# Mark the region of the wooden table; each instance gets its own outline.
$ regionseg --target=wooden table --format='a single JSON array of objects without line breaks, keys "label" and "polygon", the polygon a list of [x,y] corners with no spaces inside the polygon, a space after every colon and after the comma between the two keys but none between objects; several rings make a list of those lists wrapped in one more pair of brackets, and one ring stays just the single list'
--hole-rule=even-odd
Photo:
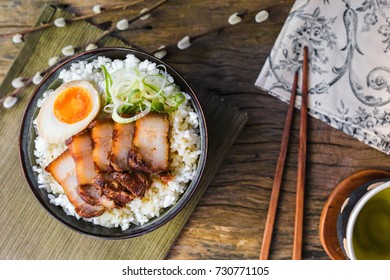
[{"label": "wooden table", "polygon": [[[249,14],[246,20],[236,25],[227,27],[220,33],[214,32],[200,38],[187,50],[171,52],[165,60],[171,64],[189,80],[195,89],[205,89],[221,96],[228,102],[249,114],[249,120],[235,144],[168,255],[168,259],[258,259],[279,147],[287,105],[254,87],[254,83],[292,5],[293,0],[228,0],[172,0],[152,14],[158,19],[148,22],[137,21],[132,26],[135,30],[117,34],[127,42],[148,51],[154,50],[161,45],[173,45],[184,36],[202,34],[217,26],[227,25],[227,18],[234,13],[248,8]],[[358,170],[369,168],[390,168],[390,161],[387,156],[375,150],[313,118],[308,119],[308,146],[307,179],[305,204],[303,259],[329,259],[322,247],[318,236],[320,215],[324,204],[335,185],[345,177]],[[298,118],[294,123],[280,200],[271,251],[271,259],[291,259],[294,216],[296,171],[298,139]],[[44,0],[32,1],[0,0],[0,25],[32,26],[44,4]],[[0,82],[5,75],[20,46],[14,45],[10,39],[0,39]],[[69,9],[78,14],[87,14],[96,1],[86,1],[66,0],[60,2],[70,4]],[[270,12],[270,18],[261,24],[255,22],[253,14],[264,9]],[[121,18],[121,12],[114,15],[103,15],[93,20],[94,24]],[[126,3],[119,0],[98,0],[102,5]],[[153,29],[144,29],[145,25],[151,25]],[[1,31],[15,30],[11,28],[2,28]]]}]

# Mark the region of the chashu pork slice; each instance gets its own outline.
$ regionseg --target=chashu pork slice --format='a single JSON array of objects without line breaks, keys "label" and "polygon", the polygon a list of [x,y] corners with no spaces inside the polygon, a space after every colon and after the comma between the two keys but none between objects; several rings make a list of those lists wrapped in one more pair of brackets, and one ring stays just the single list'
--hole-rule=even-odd
[{"label": "chashu pork slice", "polygon": [[91,123],[89,127],[91,128],[91,135],[93,142],[92,158],[96,169],[101,172],[107,172],[112,171],[110,164],[110,157],[112,146],[113,135],[114,127],[114,122],[110,119],[100,119],[102,120],[97,120]]},{"label": "chashu pork slice", "polygon": [[145,194],[146,190],[150,188],[151,182],[148,177],[143,174],[139,172],[134,171],[132,172],[112,172],[111,175],[119,184],[136,197],[138,197],[143,198]]},{"label": "chashu pork slice", "polygon": [[93,160],[92,156],[93,144],[89,129],[75,135],[70,138],[65,142],[70,152],[75,163],[75,168],[77,180],[79,185],[83,185],[94,184],[94,179],[98,174],[95,169]]},{"label": "chashu pork slice", "polygon": [[95,184],[91,185],[78,185],[77,188],[77,192],[81,198],[83,200],[87,203],[94,206],[101,205],[105,207],[106,209],[110,209],[117,208],[118,206],[115,202],[111,200],[105,195],[104,194],[103,189],[99,186]]},{"label": "chashu pork slice", "polygon": [[82,200],[77,191],[78,183],[76,176],[75,168],[75,164],[70,152],[67,150],[54,160],[45,168],[62,187],[70,202],[75,206],[75,210],[78,215],[85,218],[89,218],[99,216],[106,210],[103,206],[93,206],[89,204]]},{"label": "chashu pork slice", "polygon": [[159,173],[168,171],[169,167],[169,120],[167,114],[155,113],[150,113],[142,118],[138,119],[135,123],[135,129],[133,143],[133,147],[129,154],[128,162],[131,168],[142,172],[151,173]]},{"label": "chashu pork slice", "polygon": [[114,201],[116,205],[120,206],[118,207],[123,207],[135,198],[135,196],[124,188],[118,181],[113,178],[112,174],[115,173],[115,172],[111,173],[107,173],[99,175],[95,180],[95,185],[100,187],[102,188],[102,192],[106,197],[112,201]]},{"label": "chashu pork slice", "polygon": [[132,147],[133,142],[134,130],[134,123],[122,124],[114,122],[114,129],[112,139],[112,147],[110,159],[112,167],[116,171],[129,171],[130,167],[128,163],[128,155]]}]

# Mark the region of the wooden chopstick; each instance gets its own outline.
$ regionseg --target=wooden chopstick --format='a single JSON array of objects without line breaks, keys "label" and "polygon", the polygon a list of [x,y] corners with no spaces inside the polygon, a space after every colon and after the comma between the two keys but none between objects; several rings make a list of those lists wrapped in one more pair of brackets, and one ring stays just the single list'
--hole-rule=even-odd
[{"label": "wooden chopstick", "polygon": [[306,164],[307,142],[307,123],[308,89],[308,50],[305,46],[304,51],[303,65],[302,67],[303,71],[302,80],[302,95],[300,124],[299,145],[297,177],[296,200],[295,220],[294,233],[293,252],[292,256],[293,260],[297,260],[301,259],[302,255],[302,243],[303,221],[304,199]]},{"label": "wooden chopstick", "polygon": [[289,106],[287,111],[280,149],[275,173],[274,179],[266,221],[261,250],[259,258],[261,260],[266,260],[269,258],[269,254],[270,246],[272,238],[273,230],[277,207],[281,185],[285,162],[291,127],[293,116],[296,93],[298,78],[298,70],[294,76],[294,80],[292,88]]}]

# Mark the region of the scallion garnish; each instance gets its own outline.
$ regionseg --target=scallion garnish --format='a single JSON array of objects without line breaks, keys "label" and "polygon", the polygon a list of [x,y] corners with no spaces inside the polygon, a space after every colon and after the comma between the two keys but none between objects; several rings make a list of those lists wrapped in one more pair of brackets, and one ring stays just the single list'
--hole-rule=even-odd
[{"label": "scallion garnish", "polygon": [[157,67],[164,70],[159,73],[149,74],[140,71],[136,68],[132,68],[128,69],[124,68],[110,74],[105,66],[101,65],[105,81],[105,99],[106,103],[104,111],[111,114],[114,121],[121,123],[128,123],[136,120],[146,115],[152,111],[163,113],[167,113],[175,111],[186,99],[185,95],[172,82],[168,82],[168,75],[165,66],[161,65]]}]

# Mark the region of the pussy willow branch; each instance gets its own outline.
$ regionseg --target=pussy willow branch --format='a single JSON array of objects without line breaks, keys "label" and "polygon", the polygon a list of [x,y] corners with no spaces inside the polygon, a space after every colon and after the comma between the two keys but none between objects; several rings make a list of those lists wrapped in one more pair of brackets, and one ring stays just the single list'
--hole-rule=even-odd
[{"label": "pussy willow branch", "polygon": [[[33,78],[27,78],[23,80],[23,86],[15,89],[0,99],[0,104],[2,104],[6,98],[10,96],[12,97],[16,97],[20,95],[26,87],[32,84],[33,82]],[[70,58],[68,57],[63,57],[59,59],[57,63],[47,68],[43,71],[41,73],[42,76],[44,76],[52,70],[61,63]]]},{"label": "pussy willow branch", "polygon": [[30,25],[24,24],[9,24],[5,25],[0,25],[0,28],[4,28],[2,29],[9,28],[22,28],[31,27]]},{"label": "pussy willow branch", "polygon": [[[5,98],[9,96],[16,97],[20,95],[27,86],[31,85],[33,80],[32,78],[24,79],[24,83],[22,87],[18,88],[15,89],[6,95],[2,98],[0,98],[0,104],[4,103]],[[148,8],[143,12],[132,18],[128,20],[129,25],[130,24],[134,22],[143,16],[150,13],[158,8],[164,4],[168,2],[168,0],[163,0]],[[121,31],[116,29],[115,25],[114,24],[111,28],[103,32],[103,34],[97,38],[94,42],[88,43],[90,44],[94,44],[98,45],[104,38],[114,33],[119,32],[123,32]],[[49,67],[43,71],[41,73],[42,77],[48,73],[58,65],[68,59],[69,57],[65,56],[60,59],[55,65]],[[87,44],[84,46],[75,47],[75,51],[77,52],[85,48]]]},{"label": "pussy willow branch", "polygon": [[[221,33],[226,29],[232,26],[233,25],[227,24],[225,24],[218,27],[213,28],[202,33],[190,36],[189,36],[191,44],[192,43],[199,39],[207,36],[211,34],[216,33],[220,34]],[[151,53],[155,53],[160,51],[170,49],[176,47],[177,43],[176,41],[176,43],[172,43],[163,47],[159,47],[159,48],[152,51]],[[257,14],[254,12],[248,13],[246,10],[246,12],[241,14],[241,15],[243,18],[242,22],[244,22],[248,20],[250,18],[246,16],[248,15],[252,15]]]},{"label": "pussy willow branch", "polygon": [[[222,25],[224,26],[217,27],[207,31],[203,33],[198,34],[193,36],[189,36],[190,40],[191,44],[192,43],[198,39],[204,37],[213,33],[217,33],[219,34],[230,25]],[[176,47],[177,43],[176,41],[176,43],[172,43],[163,47],[159,47],[159,48],[152,51],[151,53],[153,54],[157,52],[170,49]]]},{"label": "pussy willow branch", "polygon": [[[220,26],[219,26],[202,33],[190,36],[190,42],[192,43],[199,39],[207,36],[211,34],[216,33],[220,34],[226,29],[233,26],[229,24],[225,24]],[[136,16],[128,20],[129,25],[143,16],[151,12],[167,2],[169,0],[164,0],[157,3],[148,9]],[[108,30],[104,31],[102,35],[93,42],[90,43],[98,45],[104,38],[117,32],[122,32],[121,30],[117,30],[115,26],[111,26]],[[14,90],[4,97],[0,99],[0,105],[7,96],[18,96],[22,92],[24,88],[32,83],[32,78],[30,79],[26,79],[23,87]],[[239,15],[243,18],[242,22],[248,21],[251,17],[252,19],[256,12],[248,12],[244,11],[246,12]],[[176,42],[155,50],[151,53],[169,49],[173,49],[178,44]],[[43,75],[47,73],[60,63],[68,59],[68,57],[64,57],[54,65],[42,72]],[[269,7],[265,9],[271,12],[281,6],[281,4],[277,4]],[[86,46],[74,48],[78,51],[85,48]],[[140,49],[139,46],[135,48]]]},{"label": "pussy willow branch", "polygon": [[[164,4],[168,2],[168,0],[163,0],[155,4],[151,7],[139,14],[128,20],[129,25],[130,24],[134,22],[144,16],[150,13],[158,8]],[[115,25],[112,25],[109,29],[103,32],[101,36],[91,43],[94,44],[98,45],[105,37],[112,35],[112,34],[118,32],[122,32],[119,30],[117,30]]]},{"label": "pussy willow branch", "polygon": [[[104,8],[100,14],[93,13],[82,16],[75,17],[70,19],[66,19],[66,22],[69,23],[84,20],[90,19],[97,16],[108,13],[114,12],[120,10],[126,10],[131,7],[137,4],[144,2],[144,0],[137,0],[135,1],[124,5],[120,5],[107,8]],[[54,26],[54,22],[50,22],[34,27],[30,27],[22,30],[16,31],[0,34],[0,38],[4,37],[2,38],[12,37],[17,34],[19,34],[23,35],[31,33],[48,28]],[[12,27],[11,25],[7,27]]]},{"label": "pussy willow branch", "polygon": [[16,97],[21,94],[24,88],[32,83],[32,78],[29,78],[24,81],[24,85],[22,87],[14,89],[14,90],[10,92],[6,95],[1,98],[0,99],[0,104],[2,104],[7,97]]},{"label": "pussy willow branch", "polygon": [[138,0],[131,3],[123,5],[119,5],[107,8],[101,7],[103,8],[101,13],[99,14],[94,13],[86,15],[73,18],[73,22],[74,21],[86,20],[94,17],[101,14],[114,12],[115,11],[126,10],[131,7],[140,3],[144,2],[144,0]]},{"label": "pussy willow branch", "polygon": [[[191,36],[189,36],[190,40],[191,44],[192,43],[199,39],[214,33],[218,33],[219,34],[223,32],[226,29],[233,26],[234,25],[228,24],[224,24],[220,26],[213,28],[202,33]],[[254,17],[257,13],[257,11],[253,11],[243,10],[239,12],[238,13],[238,17],[239,15],[242,19],[241,23],[248,21]],[[161,47],[152,51],[151,53],[155,53],[164,50],[175,48],[177,44],[177,42],[165,46],[161,48]],[[263,9],[271,12],[283,6],[283,2],[282,4],[276,4],[266,8]]]}]

